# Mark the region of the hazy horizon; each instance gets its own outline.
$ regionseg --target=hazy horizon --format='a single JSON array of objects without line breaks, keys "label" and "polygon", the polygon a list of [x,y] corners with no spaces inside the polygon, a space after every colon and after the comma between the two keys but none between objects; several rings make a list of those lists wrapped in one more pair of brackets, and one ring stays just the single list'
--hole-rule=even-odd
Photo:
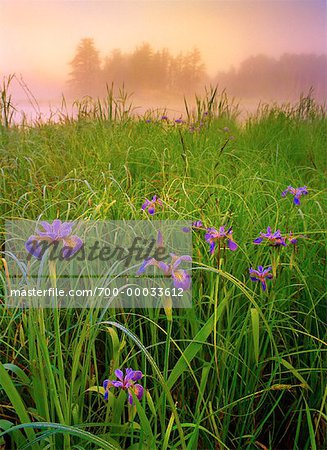
[{"label": "hazy horizon", "polygon": [[[143,42],[149,42],[155,51],[166,48],[174,55],[192,50],[195,46],[200,50],[207,73],[212,80],[219,71],[227,71],[234,67],[237,71],[242,61],[252,55],[263,54],[276,58],[286,53],[295,54],[327,54],[327,8],[325,0],[314,0],[210,1],[161,0],[135,1],[13,1],[0,0],[0,54],[3,64],[0,70],[1,77],[15,73],[23,79],[39,101],[55,101],[66,88],[66,83],[71,69],[69,65],[82,38],[89,37],[93,39],[102,60],[114,49],[118,48],[127,53],[132,51]],[[24,95],[17,86],[14,90],[14,99]]]}]

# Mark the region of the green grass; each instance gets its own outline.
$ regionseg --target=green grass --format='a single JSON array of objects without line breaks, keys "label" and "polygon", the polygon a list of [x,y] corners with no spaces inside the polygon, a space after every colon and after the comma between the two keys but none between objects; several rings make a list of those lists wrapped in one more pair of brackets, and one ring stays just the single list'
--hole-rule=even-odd
[{"label": "green grass", "polygon": [[[326,420],[326,253],[325,192],[327,124],[325,112],[309,99],[304,97],[296,107],[267,107],[241,126],[226,105],[226,96],[211,102],[198,102],[197,120],[206,108],[210,111],[200,131],[190,132],[188,123],[180,125],[132,118],[118,113],[115,121],[98,110],[74,121],[66,117],[61,122],[19,127],[4,121],[0,127],[1,174],[1,234],[5,219],[81,219],[104,220],[145,218],[141,208],[144,198],[156,194],[164,201],[164,208],[155,215],[157,219],[202,219],[206,226],[232,225],[239,248],[236,252],[222,252],[219,268],[215,257],[211,257],[202,233],[193,233],[193,309],[173,311],[171,319],[163,310],[71,310],[18,310],[5,308],[5,269],[1,273],[3,300],[0,310],[0,424],[7,448],[124,449],[289,449],[304,450],[325,448]],[[128,406],[125,393],[111,389],[107,403],[98,388],[119,366],[143,370],[146,395],[132,407]],[[251,242],[270,225],[274,229],[305,235],[294,252],[289,246],[280,250],[255,245]],[[248,278],[248,268],[270,264],[275,261],[278,275],[268,283],[267,294]],[[302,197],[300,208],[293,205],[292,196],[280,197],[287,185],[308,186],[309,195]]]}]

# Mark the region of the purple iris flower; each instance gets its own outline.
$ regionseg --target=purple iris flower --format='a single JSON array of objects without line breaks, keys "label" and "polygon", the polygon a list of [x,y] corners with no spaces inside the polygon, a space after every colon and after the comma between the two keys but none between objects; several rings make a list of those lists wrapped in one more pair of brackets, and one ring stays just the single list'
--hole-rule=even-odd
[{"label": "purple iris flower", "polygon": [[298,239],[301,238],[306,238],[308,237],[303,235],[299,235],[296,237],[294,236],[292,232],[288,232],[290,233],[286,236],[286,238],[289,242],[290,244],[294,244],[294,245],[298,243]]},{"label": "purple iris flower", "polygon": [[232,235],[233,231],[231,226],[226,232],[225,230],[225,226],[221,226],[218,230],[212,227],[208,228],[207,227],[207,232],[205,235],[205,239],[210,245],[210,253],[212,254],[214,253],[216,244],[224,241],[227,240],[227,244],[230,250],[235,251],[238,247],[238,246],[234,241]]},{"label": "purple iris flower", "polygon": [[126,373],[124,377],[123,371],[119,369],[115,370],[115,374],[118,380],[110,380],[108,379],[103,381],[103,386],[105,390],[104,397],[105,400],[109,400],[108,399],[109,388],[114,387],[119,388],[128,391],[128,401],[132,406],[133,400],[132,392],[134,393],[140,402],[143,396],[144,388],[139,384],[134,383],[139,380],[144,376],[140,370],[135,371],[130,368],[126,368]]},{"label": "purple iris flower", "polygon": [[169,120],[168,116],[164,115],[162,117],[161,115],[161,120],[168,121]]},{"label": "purple iris flower", "polygon": [[256,282],[260,280],[263,291],[266,291],[267,286],[266,285],[266,278],[268,279],[272,279],[273,275],[269,273],[271,270],[271,266],[266,269],[263,268],[263,266],[258,266],[258,269],[256,270],[252,268],[249,269],[250,277],[251,280]]},{"label": "purple iris flower", "polygon": [[257,238],[252,242],[256,244],[261,244],[265,239],[268,240],[269,244],[275,246],[286,246],[285,238],[282,236],[280,230],[278,230],[273,233],[271,231],[271,227],[267,227],[267,231],[266,233],[260,232],[260,237]]},{"label": "purple iris flower", "polygon": [[197,221],[192,222],[192,228],[199,229],[204,228],[203,222],[201,220],[197,220]]},{"label": "purple iris flower", "polygon": [[[171,261],[168,265],[162,261],[159,261],[154,258],[149,258],[143,261],[138,271],[137,270],[137,275],[140,275],[144,273],[146,268],[150,266],[154,266],[160,269],[166,277],[171,277],[176,288],[181,288],[185,290],[189,289],[191,285],[191,277],[185,269],[180,269],[179,266],[183,261],[192,261],[191,256],[186,255],[178,256],[172,253],[170,253]],[[159,229],[157,237],[157,248],[164,247],[163,238],[161,231]]]},{"label": "purple iris flower", "polygon": [[[286,235],[286,239],[292,244],[297,244],[298,241],[297,238],[294,237],[292,232],[291,231],[287,237]],[[304,236],[299,236],[302,237]]]},{"label": "purple iris flower", "polygon": [[197,220],[192,222],[191,228],[187,227],[184,227],[183,230],[185,232],[190,232],[192,228],[193,229],[204,229],[204,226],[202,221],[201,220]]},{"label": "purple iris flower", "polygon": [[296,188],[291,187],[293,186],[288,186],[286,190],[281,193],[282,197],[285,197],[288,192],[290,192],[294,197],[294,202],[296,205],[300,205],[300,197],[303,195],[307,195],[308,193],[307,186],[300,187]]},{"label": "purple iris flower", "polygon": [[55,219],[52,224],[45,221],[39,222],[43,229],[44,230],[36,230],[37,235],[33,235],[29,237],[25,244],[25,248],[30,254],[38,259],[41,259],[46,249],[51,245],[57,246],[60,242],[64,245],[60,253],[65,260],[71,257],[79,251],[83,245],[83,241],[77,236],[72,234],[73,222],[62,222],[58,219]]},{"label": "purple iris flower", "polygon": [[150,266],[154,266],[159,268],[164,274],[164,276],[172,278],[174,286],[177,288],[181,288],[185,290],[189,289],[191,285],[191,278],[187,271],[183,269],[178,268],[180,264],[184,261],[192,261],[191,256],[186,255],[178,256],[174,254],[170,254],[171,258],[171,262],[168,264],[162,261],[158,261],[154,258],[150,258],[144,261],[138,271],[137,275],[144,273],[146,268]]},{"label": "purple iris flower", "polygon": [[180,124],[182,124],[186,122],[180,118],[178,119],[177,120],[176,118],[175,123]]},{"label": "purple iris flower", "polygon": [[158,205],[162,206],[162,202],[155,194],[152,198],[152,200],[146,199],[142,206],[142,210],[144,211],[147,210],[147,211],[150,215],[154,215],[156,211],[156,205]]}]

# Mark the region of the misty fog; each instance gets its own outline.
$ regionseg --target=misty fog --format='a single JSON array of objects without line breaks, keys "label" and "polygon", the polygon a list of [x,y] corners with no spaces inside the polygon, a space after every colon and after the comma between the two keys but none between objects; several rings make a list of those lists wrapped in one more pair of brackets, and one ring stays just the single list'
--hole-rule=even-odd
[{"label": "misty fog", "polygon": [[327,99],[326,2],[320,0],[276,1],[184,1],[68,2],[14,2],[0,2],[0,53],[4,62],[0,69],[1,79],[15,73],[10,89],[17,114],[24,112],[29,116],[37,116],[42,113],[49,118],[50,110],[54,113],[61,107],[63,95],[68,109],[74,100],[86,96],[103,98],[113,83],[115,95],[128,95],[136,113],[143,114],[147,108],[165,110],[174,118],[184,113],[184,95],[190,104],[194,103],[194,95],[204,95],[206,88],[218,85],[219,93],[225,89],[230,99],[234,98],[242,110],[254,112],[259,102],[294,102],[313,87],[313,95],[319,103]]}]

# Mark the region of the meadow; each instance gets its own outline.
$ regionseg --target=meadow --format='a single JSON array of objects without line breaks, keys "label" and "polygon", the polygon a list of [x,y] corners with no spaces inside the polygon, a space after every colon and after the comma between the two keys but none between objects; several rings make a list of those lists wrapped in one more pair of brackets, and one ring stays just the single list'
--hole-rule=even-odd
[{"label": "meadow", "polygon": [[[230,103],[226,95],[213,90],[204,99],[197,98],[197,108],[191,111],[186,102],[183,122],[162,118],[166,113],[153,111],[134,118],[126,96],[115,101],[111,91],[105,104],[90,101],[78,103],[78,114],[73,118],[63,112],[59,120],[16,126],[10,122],[10,102],[3,91],[0,133],[1,174],[1,236],[3,241],[5,219],[25,219],[54,221],[135,219],[147,221],[173,219],[202,221],[204,228],[232,227],[237,249],[232,251],[225,246],[211,255],[204,229],[193,229],[192,295],[193,307],[189,309],[10,309],[6,307],[9,256],[2,245],[0,326],[0,449],[95,449],[162,450],[173,449],[312,450],[326,448],[326,225],[326,109],[316,104],[311,95],[302,97],[296,105],[263,105],[256,114],[240,124],[237,119],[237,107]],[[128,368],[142,371],[143,398],[129,403],[126,390],[113,388],[106,393],[102,383],[107,379],[117,379],[113,371]],[[259,244],[252,243],[268,228],[298,240],[285,245],[272,245],[277,241],[265,239]],[[267,289],[250,279],[249,268],[272,267],[273,278],[266,280]],[[142,203],[156,194],[162,201],[153,216],[142,210]],[[281,196],[288,186],[307,187],[308,194],[301,196],[297,205],[291,192]]]}]

